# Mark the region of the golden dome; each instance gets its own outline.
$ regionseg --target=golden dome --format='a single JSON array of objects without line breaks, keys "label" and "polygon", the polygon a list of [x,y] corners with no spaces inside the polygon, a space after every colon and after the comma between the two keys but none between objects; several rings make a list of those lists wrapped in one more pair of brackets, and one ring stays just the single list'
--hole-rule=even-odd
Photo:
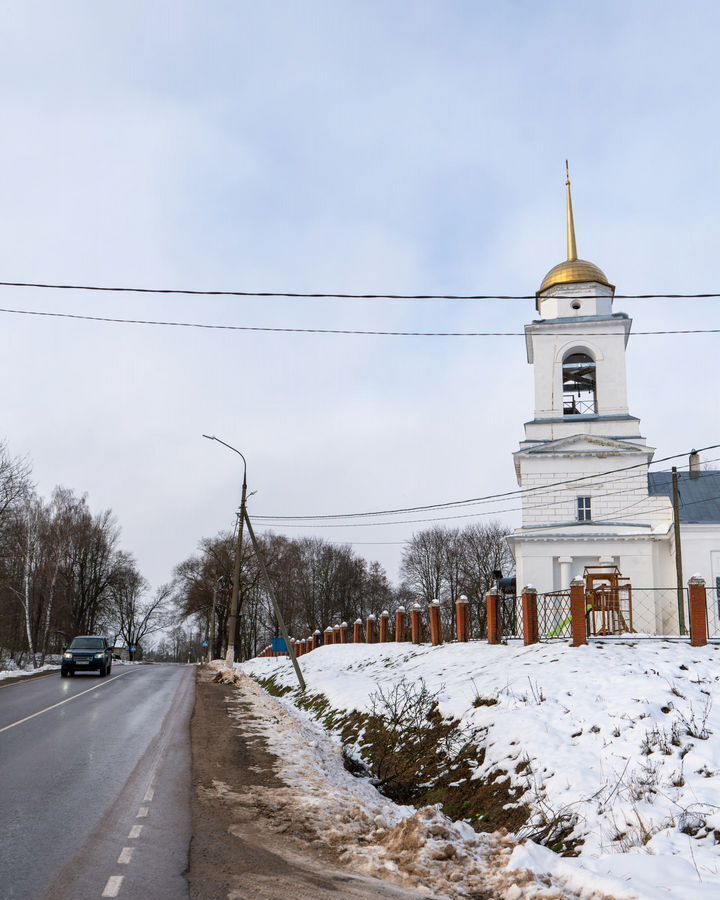
[{"label": "golden dome", "polygon": [[547,273],[537,293],[540,294],[552,287],[558,285],[596,282],[612,288],[607,278],[600,268],[588,261],[577,258],[577,253],[570,180],[567,160],[566,162],[567,238],[567,259],[554,267]]},{"label": "golden dome", "polygon": [[556,285],[593,282],[597,282],[604,285],[611,286],[606,276],[599,267],[592,263],[581,259],[569,259],[553,267],[546,275],[538,291],[540,293]]}]

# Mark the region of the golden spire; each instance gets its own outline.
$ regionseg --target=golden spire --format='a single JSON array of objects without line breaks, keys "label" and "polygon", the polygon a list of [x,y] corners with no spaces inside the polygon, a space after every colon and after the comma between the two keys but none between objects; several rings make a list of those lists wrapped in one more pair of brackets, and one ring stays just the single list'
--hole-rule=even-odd
[{"label": "golden spire", "polygon": [[572,261],[577,260],[577,252],[572,202],[568,160],[566,160],[566,179],[567,201],[567,260]]}]

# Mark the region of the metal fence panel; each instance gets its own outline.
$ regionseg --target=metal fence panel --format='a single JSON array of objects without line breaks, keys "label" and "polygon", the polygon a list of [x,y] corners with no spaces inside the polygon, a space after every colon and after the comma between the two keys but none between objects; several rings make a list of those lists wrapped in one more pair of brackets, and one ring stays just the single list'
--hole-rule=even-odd
[{"label": "metal fence panel", "polygon": [[538,626],[540,639],[543,641],[569,638],[571,634],[570,591],[566,590],[538,594]]},{"label": "metal fence panel", "polygon": [[715,581],[708,584],[706,590],[708,625],[708,637],[712,639],[720,639],[720,576]]}]

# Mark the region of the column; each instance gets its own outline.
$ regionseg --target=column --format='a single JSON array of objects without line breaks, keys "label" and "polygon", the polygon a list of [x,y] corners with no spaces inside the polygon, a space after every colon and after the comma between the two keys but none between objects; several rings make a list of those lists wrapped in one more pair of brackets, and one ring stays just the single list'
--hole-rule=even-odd
[{"label": "column", "polygon": [[558,558],[560,573],[560,590],[565,590],[569,589],[571,581],[571,568],[573,560],[573,556],[563,556]]}]

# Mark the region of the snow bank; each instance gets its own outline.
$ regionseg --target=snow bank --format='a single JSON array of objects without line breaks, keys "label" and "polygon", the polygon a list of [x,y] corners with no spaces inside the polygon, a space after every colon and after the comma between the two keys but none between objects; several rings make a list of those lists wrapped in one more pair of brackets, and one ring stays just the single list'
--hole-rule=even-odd
[{"label": "snow bank", "polygon": [[34,675],[59,670],[61,666],[54,664],[47,664],[37,668],[11,668],[0,670],[0,681],[7,679],[12,679]]},{"label": "snow bank", "polygon": [[[557,878],[543,871],[538,875],[513,859],[514,841],[504,834],[479,834],[464,822],[452,822],[435,807],[416,809],[395,804],[377,792],[368,779],[352,777],[345,769],[340,748],[317,723],[291,705],[289,700],[272,698],[253,681],[241,675],[235,679],[239,687],[237,704],[230,703],[230,713],[242,721],[243,733],[261,736],[278,759],[277,772],[288,788],[278,796],[278,788],[252,790],[272,793],[269,806],[282,808],[326,849],[334,849],[339,861],[349,866],[355,873],[385,878],[437,899],[495,896],[515,900],[522,898],[583,898],[590,899],[634,897],[617,881],[596,878],[596,883],[570,888],[565,877]],[[226,788],[220,781],[215,786],[220,797]]]},{"label": "snow bank", "polygon": [[[720,890],[720,775],[720,710],[712,705],[720,677],[720,657],[713,647],[695,649],[684,643],[646,641],[598,642],[579,650],[560,644],[494,646],[478,643],[415,647],[407,644],[341,645],[322,648],[299,659],[310,693],[323,693],[335,709],[365,711],[376,688],[402,680],[424,679],[431,690],[438,691],[442,713],[459,718],[467,729],[487,727],[486,756],[474,776],[482,778],[501,768],[535,811],[526,833],[558,815],[573,825],[572,838],[581,840],[578,859],[562,858],[528,841],[514,850],[509,865],[551,874],[579,893],[591,886],[618,897],[621,884],[636,897],[715,898]],[[275,673],[279,684],[295,688],[294,674],[288,660],[256,659],[238,666],[244,673],[265,677]],[[615,884],[614,893],[597,880],[607,878]]]}]

